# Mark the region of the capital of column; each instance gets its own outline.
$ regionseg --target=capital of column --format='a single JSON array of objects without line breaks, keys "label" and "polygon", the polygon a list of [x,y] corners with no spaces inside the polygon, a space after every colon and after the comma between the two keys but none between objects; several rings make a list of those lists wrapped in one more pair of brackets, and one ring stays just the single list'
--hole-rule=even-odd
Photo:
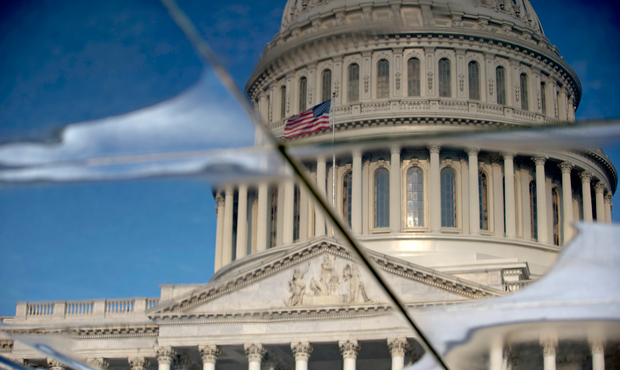
[{"label": "capital of column", "polygon": [[234,191],[233,187],[230,187],[230,186],[225,189],[225,195],[227,196],[231,195],[230,196],[234,195]]},{"label": "capital of column", "polygon": [[359,351],[361,347],[359,344],[357,340],[348,340],[346,341],[339,341],[339,345],[341,353],[344,359],[345,358],[356,358]]},{"label": "capital of column", "polygon": [[150,362],[144,357],[133,357],[128,359],[128,361],[132,370],[146,370],[150,364]]},{"label": "capital of column", "polygon": [[392,357],[397,356],[402,356],[404,357],[406,351],[409,346],[409,342],[408,342],[407,338],[392,338],[387,340],[387,343]]},{"label": "capital of column", "polygon": [[472,147],[468,148],[465,149],[467,150],[465,150],[469,157],[470,156],[477,156],[480,151],[480,148]]},{"label": "capital of column", "polygon": [[605,195],[604,200],[605,203],[610,203],[611,205],[611,201],[613,196],[611,192],[609,192]]},{"label": "capital of column", "polygon": [[440,153],[441,147],[438,145],[429,145],[427,148],[431,154],[438,154]]},{"label": "capital of column", "polygon": [[172,364],[175,359],[177,354],[175,350],[170,346],[164,346],[160,347],[155,347],[156,357],[159,364]]},{"label": "capital of column", "polygon": [[88,358],[85,362],[95,368],[104,369],[109,367],[109,363],[103,358],[101,357],[97,357],[99,358]]},{"label": "capital of column", "polygon": [[549,356],[555,356],[556,354],[556,345],[553,343],[548,342],[543,344],[543,355],[544,357]]},{"label": "capital of column", "polygon": [[591,353],[594,354],[604,354],[604,347],[603,343],[599,342],[593,342],[595,343],[591,343]]},{"label": "capital of column", "polygon": [[566,173],[570,174],[571,171],[573,167],[574,169],[574,164],[565,161],[565,162],[560,163],[558,166],[560,168],[562,173]]},{"label": "capital of column", "polygon": [[217,196],[216,194],[215,200],[217,204],[217,206],[223,206],[224,204],[224,199],[219,193]]},{"label": "capital of column", "polygon": [[203,363],[215,363],[217,359],[217,357],[221,354],[221,350],[215,345],[201,345],[198,347]]},{"label": "capital of column", "polygon": [[326,163],[326,159],[323,157],[317,157],[317,163]]},{"label": "capital of column", "polygon": [[362,152],[359,150],[355,150],[353,151],[352,152],[352,157],[355,158],[362,158]]},{"label": "capital of column", "polygon": [[291,342],[291,348],[293,352],[296,361],[299,360],[303,360],[308,361],[310,356],[313,351],[313,348],[309,342],[296,342],[298,343],[293,342],[292,344]]},{"label": "capital of column", "polygon": [[580,176],[582,183],[590,183],[593,176],[590,172],[586,171],[582,171],[579,176]]},{"label": "capital of column", "polygon": [[51,358],[47,358],[47,362],[50,369],[51,370],[63,370],[65,369],[65,365],[61,362],[55,359]]},{"label": "capital of column", "polygon": [[264,355],[265,355],[266,351],[261,344],[253,343],[249,343],[251,344],[244,344],[244,349],[248,358],[249,363],[250,362],[258,362],[262,361]]},{"label": "capital of column", "polygon": [[544,165],[547,159],[547,157],[539,156],[535,157],[533,157],[531,158],[534,163],[538,166],[539,165]]},{"label": "capital of column", "polygon": [[606,189],[606,187],[604,183],[599,181],[594,187],[595,193],[604,193]]},{"label": "capital of column", "polygon": [[399,147],[391,147],[390,149],[390,153],[393,154],[400,154],[401,152],[401,148]]},{"label": "capital of column", "polygon": [[516,155],[516,153],[512,152],[503,152],[499,154],[503,157],[503,158],[505,161],[508,160],[513,160]]}]

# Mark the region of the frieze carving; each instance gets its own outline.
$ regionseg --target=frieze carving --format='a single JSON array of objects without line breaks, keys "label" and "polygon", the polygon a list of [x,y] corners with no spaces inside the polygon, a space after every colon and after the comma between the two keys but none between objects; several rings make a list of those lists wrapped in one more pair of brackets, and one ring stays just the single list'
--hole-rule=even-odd
[{"label": "frieze carving", "polygon": [[428,89],[429,91],[433,89],[433,73],[434,72],[430,71],[428,72],[427,73]]},{"label": "frieze carving", "polygon": [[[320,279],[318,283],[313,276],[311,279],[310,282],[310,289],[313,296],[324,296],[337,294],[339,282],[339,278],[333,263],[328,255],[324,255],[323,260],[321,264],[321,268]],[[336,258],[334,255],[334,262]]]},{"label": "frieze carving", "polygon": [[340,25],[344,24],[345,16],[344,12],[339,12],[337,13],[336,14],[336,19],[335,23],[336,25]]},{"label": "frieze carving", "polygon": [[308,105],[308,106],[312,106],[312,101],[313,88],[310,86],[307,91],[308,91],[307,101]]},{"label": "frieze carving", "polygon": [[515,88],[515,98],[518,103],[520,96],[520,90],[518,85],[516,85]]},{"label": "frieze carving", "polygon": [[340,85],[340,81],[339,80],[335,80],[334,85],[334,97],[338,98],[339,96]]},{"label": "frieze carving", "polygon": [[464,91],[464,81],[465,77],[463,73],[459,74],[459,88],[461,92]]},{"label": "frieze carving", "polygon": [[493,94],[494,82],[493,78],[489,78],[488,80],[489,88],[489,93],[492,97]]},{"label": "frieze carving", "polygon": [[305,275],[308,271],[310,267],[310,263],[307,263],[305,270],[303,272],[299,267],[295,267],[293,271],[293,275],[289,281],[289,291],[290,295],[288,301],[285,302],[285,305],[289,307],[295,306],[299,306],[303,304],[303,298],[305,293],[306,285],[303,280]]},{"label": "frieze carving", "polygon": [[291,100],[290,96],[291,97],[290,93],[289,92],[286,96],[286,113],[289,114],[290,112],[290,104]]},{"label": "frieze carving", "polygon": [[395,78],[396,78],[395,82],[396,90],[400,90],[401,82],[401,75],[400,71],[397,71],[395,74]]},{"label": "frieze carving", "polygon": [[364,78],[364,92],[367,93],[368,93],[369,89],[369,81],[370,77],[367,75],[365,75]]},{"label": "frieze carving", "polygon": [[541,96],[540,92],[537,92],[537,106],[540,111],[541,108]]},{"label": "frieze carving", "polygon": [[489,30],[488,21],[489,20],[483,19],[479,19],[478,23],[479,27],[480,30],[484,30],[485,31]]},{"label": "frieze carving", "polygon": [[462,17],[459,15],[453,15],[452,18],[452,27],[456,27],[461,28],[463,27]]},{"label": "frieze carving", "polygon": [[364,285],[361,279],[361,274],[358,267],[354,264],[347,264],[343,271],[343,279],[346,284],[348,293],[347,296],[347,303],[367,303],[372,301],[368,296]]}]

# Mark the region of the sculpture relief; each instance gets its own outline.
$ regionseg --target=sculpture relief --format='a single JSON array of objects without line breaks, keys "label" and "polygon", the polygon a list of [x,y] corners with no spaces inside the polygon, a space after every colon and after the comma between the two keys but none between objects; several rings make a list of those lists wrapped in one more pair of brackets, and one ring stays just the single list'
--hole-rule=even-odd
[{"label": "sculpture relief", "polygon": [[492,97],[493,93],[494,82],[492,78],[490,78],[488,79],[489,89],[489,93]]},{"label": "sculpture relief", "polygon": [[369,76],[367,75],[365,76],[364,77],[364,89],[365,93],[368,93],[369,87]]},{"label": "sculpture relief", "polygon": [[428,90],[431,91],[433,87],[433,73],[434,72],[430,71],[428,72],[427,72]]},{"label": "sculpture relief", "polygon": [[[323,256],[323,261],[321,264],[321,276],[318,284],[313,276],[310,282],[310,288],[314,296],[319,296],[332,295],[337,293],[338,288],[339,278],[335,270],[334,265],[327,254]],[[335,256],[334,259],[335,262]]]},{"label": "sculpture relief", "polygon": [[305,291],[306,285],[303,280],[305,275],[308,271],[310,266],[310,262],[306,266],[305,271],[302,272],[299,267],[295,267],[293,271],[293,275],[289,281],[289,291],[290,295],[288,301],[284,303],[287,306],[299,306],[303,304],[303,298]]},{"label": "sculpture relief", "polygon": [[459,74],[459,88],[461,92],[464,91],[464,79],[465,77],[463,73]]},{"label": "sculpture relief", "polygon": [[399,71],[395,73],[396,80],[395,81],[396,90],[400,91],[401,79],[401,74]]},{"label": "sculpture relief", "polygon": [[339,96],[340,82],[339,80],[335,80],[334,85],[334,97],[338,98],[337,97]]},{"label": "sculpture relief", "polygon": [[347,264],[344,269],[343,274],[343,279],[346,283],[348,292],[347,299],[347,303],[366,303],[371,301],[367,294],[364,286],[361,280],[360,273],[358,267],[354,264],[351,265]]}]

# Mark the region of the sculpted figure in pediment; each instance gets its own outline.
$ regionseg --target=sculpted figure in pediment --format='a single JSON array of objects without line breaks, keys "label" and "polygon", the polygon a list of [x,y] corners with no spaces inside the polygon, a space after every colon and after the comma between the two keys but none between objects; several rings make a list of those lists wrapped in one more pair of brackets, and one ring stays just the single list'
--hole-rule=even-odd
[{"label": "sculpted figure in pediment", "polygon": [[321,264],[321,276],[318,283],[313,277],[310,282],[310,288],[314,296],[323,296],[337,294],[338,289],[339,279],[338,275],[336,272],[334,264],[328,255],[324,255],[323,260]]},{"label": "sculpted figure in pediment", "polygon": [[372,300],[369,298],[361,278],[359,268],[354,264],[351,265],[347,264],[343,270],[343,280],[345,281],[348,292],[347,297],[347,303],[366,303]]},{"label": "sculpted figure in pediment", "polygon": [[295,267],[293,271],[293,275],[289,281],[289,291],[290,295],[288,301],[284,303],[289,307],[294,306],[299,306],[303,304],[303,297],[305,293],[306,285],[303,280],[305,275],[308,271],[310,266],[309,262],[303,272],[299,267]]}]

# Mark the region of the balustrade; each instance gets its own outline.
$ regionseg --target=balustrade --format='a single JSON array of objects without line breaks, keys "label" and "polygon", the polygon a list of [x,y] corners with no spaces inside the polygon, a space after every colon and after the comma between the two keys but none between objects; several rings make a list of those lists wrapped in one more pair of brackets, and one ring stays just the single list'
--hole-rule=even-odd
[{"label": "balustrade", "polygon": [[114,300],[106,302],[106,313],[123,313],[134,312],[134,300],[129,299],[127,300]]},{"label": "balustrade", "polygon": [[27,316],[49,316],[53,315],[55,303],[51,302],[46,303],[38,303],[28,304],[27,309]]},{"label": "balustrade", "polygon": [[117,316],[130,315],[143,312],[157,306],[159,302],[159,298],[133,298],[129,299],[109,300],[73,301],[63,301],[49,302],[27,303],[28,302],[17,303],[17,312],[15,317],[9,319],[19,319],[39,318],[47,317],[55,319],[59,319],[89,317],[95,317],[100,318],[110,315]]},{"label": "balustrade", "polygon": [[504,291],[509,292],[516,292],[521,290],[525,287],[533,283],[535,281],[529,280],[520,280],[522,281],[506,282],[504,284]]},{"label": "balustrade", "polygon": [[93,313],[94,301],[89,301],[85,302],[66,302],[66,310],[65,314],[69,316],[88,315]]}]

